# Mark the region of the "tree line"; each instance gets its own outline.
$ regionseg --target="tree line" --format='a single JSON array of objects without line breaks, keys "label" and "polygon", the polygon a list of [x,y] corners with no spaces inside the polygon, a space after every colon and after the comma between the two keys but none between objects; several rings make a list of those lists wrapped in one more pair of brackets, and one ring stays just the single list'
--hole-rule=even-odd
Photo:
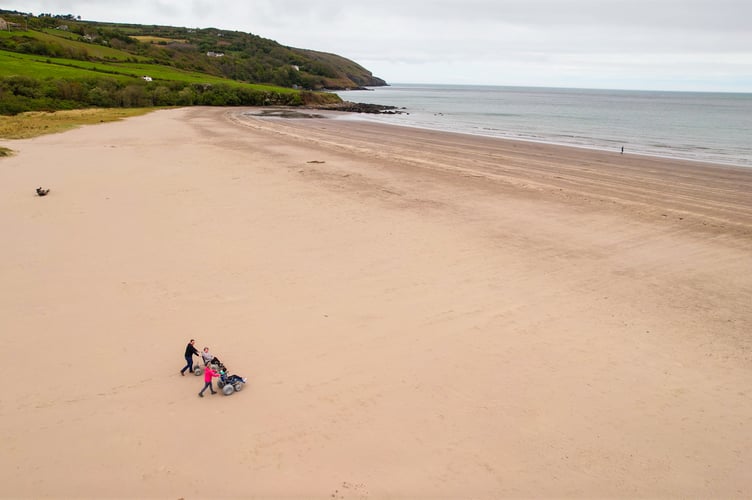
[{"label": "tree line", "polygon": [[171,81],[134,82],[126,83],[112,78],[62,79],[48,79],[42,80],[21,76],[0,77],[0,114],[13,115],[27,111],[49,111],[87,107],[134,107],[203,105],[214,106],[239,106],[302,105],[306,93],[289,92],[285,93],[224,84],[200,84]]}]

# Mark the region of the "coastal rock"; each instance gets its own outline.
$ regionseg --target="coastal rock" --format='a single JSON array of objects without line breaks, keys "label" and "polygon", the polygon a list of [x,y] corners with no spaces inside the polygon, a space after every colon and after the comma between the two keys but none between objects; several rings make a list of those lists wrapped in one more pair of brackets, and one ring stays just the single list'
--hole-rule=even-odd
[{"label": "coastal rock", "polygon": [[326,104],[314,107],[317,109],[362,113],[381,114],[401,114],[405,113],[404,108],[399,108],[395,106],[390,106],[367,103],[357,103],[345,101],[344,102],[333,104]]}]

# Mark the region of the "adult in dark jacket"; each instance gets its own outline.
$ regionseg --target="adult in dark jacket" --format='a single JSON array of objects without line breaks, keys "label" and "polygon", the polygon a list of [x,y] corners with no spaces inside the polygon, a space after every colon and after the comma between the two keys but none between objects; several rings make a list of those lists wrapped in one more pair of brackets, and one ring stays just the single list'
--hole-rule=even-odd
[{"label": "adult in dark jacket", "polygon": [[185,354],[186,366],[181,369],[180,373],[184,376],[186,370],[193,371],[193,355],[199,356],[199,352],[194,345],[196,340],[192,339],[187,345],[185,350]]}]

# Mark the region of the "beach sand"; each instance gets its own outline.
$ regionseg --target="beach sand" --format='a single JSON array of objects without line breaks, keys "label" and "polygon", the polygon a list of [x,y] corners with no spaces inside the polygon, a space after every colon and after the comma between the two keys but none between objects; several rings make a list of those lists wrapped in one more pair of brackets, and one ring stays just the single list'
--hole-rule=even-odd
[{"label": "beach sand", "polygon": [[[242,116],[254,109],[190,108],[158,111],[145,116],[28,140],[0,142],[19,154],[0,160],[0,319],[5,383],[0,395],[0,497],[143,497],[468,498],[529,497],[748,497],[752,489],[752,170],[384,126],[347,118],[289,119]],[[197,397],[204,378],[180,375],[185,344],[193,337],[249,382],[240,394]],[[52,189],[46,198],[33,194],[39,185]]]}]

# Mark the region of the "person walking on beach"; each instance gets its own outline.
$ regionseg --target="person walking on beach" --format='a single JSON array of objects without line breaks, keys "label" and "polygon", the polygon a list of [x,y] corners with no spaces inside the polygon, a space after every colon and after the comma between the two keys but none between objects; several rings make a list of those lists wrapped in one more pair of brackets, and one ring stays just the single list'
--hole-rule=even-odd
[{"label": "person walking on beach", "polygon": [[195,340],[191,339],[187,345],[185,350],[185,354],[186,366],[182,368],[180,372],[183,377],[186,370],[193,371],[193,357],[194,355],[198,356],[199,354],[198,350],[194,347]]},{"label": "person walking on beach", "polygon": [[211,365],[207,365],[205,368],[204,375],[205,384],[201,391],[198,394],[199,397],[203,397],[203,393],[208,387],[213,395],[218,392],[213,389],[212,384],[212,377],[217,377],[220,375],[212,369]]}]

